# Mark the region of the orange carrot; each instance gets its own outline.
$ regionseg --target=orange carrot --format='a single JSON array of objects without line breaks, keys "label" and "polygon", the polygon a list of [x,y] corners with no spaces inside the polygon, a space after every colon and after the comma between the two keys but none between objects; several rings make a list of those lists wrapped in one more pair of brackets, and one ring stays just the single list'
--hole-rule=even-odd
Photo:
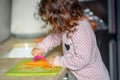
[{"label": "orange carrot", "polygon": [[29,67],[39,67],[48,68],[53,67],[49,65],[47,61],[43,60],[39,60],[41,61],[31,62],[27,62],[23,64],[24,66]]},{"label": "orange carrot", "polygon": [[44,37],[39,37],[41,38],[38,38],[34,40],[36,43],[41,42],[43,41]]}]

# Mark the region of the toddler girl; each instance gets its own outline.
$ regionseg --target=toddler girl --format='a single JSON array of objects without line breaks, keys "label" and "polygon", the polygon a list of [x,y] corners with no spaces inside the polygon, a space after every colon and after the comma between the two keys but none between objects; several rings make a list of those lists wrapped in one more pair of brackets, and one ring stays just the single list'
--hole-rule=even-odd
[{"label": "toddler girl", "polygon": [[62,43],[63,51],[63,56],[57,56],[54,58],[49,59],[49,64],[53,65],[54,66],[59,66],[68,68],[69,70],[75,78],[75,80],[110,80],[109,77],[108,71],[105,66],[102,60],[98,47],[96,43],[96,38],[90,24],[88,20],[83,17],[83,10],[82,6],[78,0],[41,0],[39,6],[39,14],[46,24],[50,24],[52,26],[51,33],[41,42],[34,48],[33,48],[32,52],[33,56],[37,55],[41,55],[49,50],[50,50],[59,45]]}]

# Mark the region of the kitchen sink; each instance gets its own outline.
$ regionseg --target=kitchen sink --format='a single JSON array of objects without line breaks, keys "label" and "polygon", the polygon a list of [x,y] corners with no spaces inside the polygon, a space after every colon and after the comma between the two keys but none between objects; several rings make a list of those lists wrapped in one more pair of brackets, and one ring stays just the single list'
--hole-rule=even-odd
[{"label": "kitchen sink", "polygon": [[13,45],[12,43],[13,47],[10,48],[12,49],[7,50],[6,48],[6,52],[2,53],[0,53],[0,58],[30,58],[34,57],[31,55],[31,51],[36,44],[35,43],[25,42],[20,42],[22,43],[17,43]]},{"label": "kitchen sink", "polygon": [[[9,51],[7,51],[4,53],[0,53],[0,58],[33,58],[32,54],[31,53],[32,48],[33,49],[36,44],[37,43],[31,43],[27,42],[29,43],[25,42],[23,43],[17,43],[13,45],[13,49],[12,47]],[[48,53],[52,53],[51,54],[49,54],[54,56],[55,55],[62,55],[62,51],[61,46],[59,46],[57,47],[51,51],[49,51],[46,53],[44,53],[44,57],[45,56],[49,55]]]},{"label": "kitchen sink", "polygon": [[12,48],[9,52],[2,54],[0,54],[0,58],[30,58],[34,56],[31,55],[31,51],[33,47],[14,47],[16,48]]}]

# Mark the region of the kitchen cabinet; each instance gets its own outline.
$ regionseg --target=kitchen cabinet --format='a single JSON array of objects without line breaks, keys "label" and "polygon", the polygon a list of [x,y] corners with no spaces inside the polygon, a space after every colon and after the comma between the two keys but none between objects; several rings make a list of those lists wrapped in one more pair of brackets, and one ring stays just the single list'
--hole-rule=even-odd
[{"label": "kitchen cabinet", "polygon": [[[45,24],[37,14],[38,6],[37,8],[39,0],[12,0],[12,4],[11,19],[11,34],[15,36],[15,37],[30,38],[38,38],[42,36],[42,35],[46,35],[49,31],[50,30],[50,26],[47,26],[47,27],[43,29],[43,27]],[[36,17],[38,18],[40,19],[36,19]],[[28,3],[27,5],[25,4]]]},{"label": "kitchen cabinet", "polygon": [[0,0],[0,43],[1,43],[6,40],[10,37],[10,22],[11,8],[11,0]]}]

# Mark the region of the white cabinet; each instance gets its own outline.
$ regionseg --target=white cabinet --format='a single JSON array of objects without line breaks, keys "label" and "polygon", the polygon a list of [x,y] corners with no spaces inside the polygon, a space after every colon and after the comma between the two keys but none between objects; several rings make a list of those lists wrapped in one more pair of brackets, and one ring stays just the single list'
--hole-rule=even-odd
[{"label": "white cabinet", "polygon": [[0,0],[0,43],[9,38],[10,34],[10,15],[11,11],[10,13],[11,9],[11,0]]},{"label": "white cabinet", "polygon": [[38,22],[34,17],[34,13],[37,11],[37,7],[39,0],[13,0],[12,3],[12,10],[11,25],[11,33],[17,37],[40,37],[42,35],[47,33],[50,28],[51,27],[47,27],[43,29],[40,28],[43,26],[44,26],[44,24],[42,20],[40,18]]}]

